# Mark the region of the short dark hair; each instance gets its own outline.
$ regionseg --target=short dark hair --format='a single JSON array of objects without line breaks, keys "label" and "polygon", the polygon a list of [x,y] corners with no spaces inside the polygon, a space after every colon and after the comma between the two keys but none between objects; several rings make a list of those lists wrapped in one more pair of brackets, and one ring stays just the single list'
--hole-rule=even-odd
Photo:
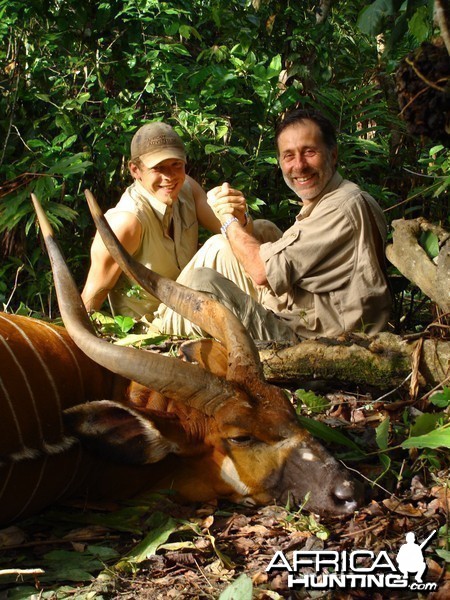
[{"label": "short dark hair", "polygon": [[305,120],[310,120],[316,123],[321,132],[323,141],[329,150],[332,150],[337,147],[337,140],[335,127],[330,120],[317,110],[313,109],[295,108],[283,114],[276,125],[275,134],[275,143],[278,153],[278,140],[281,133],[288,127],[297,123],[300,123]]}]

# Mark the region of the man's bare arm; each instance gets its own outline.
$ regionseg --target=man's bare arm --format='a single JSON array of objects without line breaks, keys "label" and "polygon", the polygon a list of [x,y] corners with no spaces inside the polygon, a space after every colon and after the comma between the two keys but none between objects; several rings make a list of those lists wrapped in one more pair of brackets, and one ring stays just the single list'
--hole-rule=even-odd
[{"label": "man's bare arm", "polygon": [[261,244],[253,235],[247,233],[237,221],[234,221],[227,227],[226,234],[233,252],[240,263],[256,285],[268,285],[265,267],[259,252]]},{"label": "man's bare arm", "polygon": [[[91,250],[91,264],[82,294],[82,299],[87,310],[99,310],[104,301],[117,282],[122,272],[120,268],[111,257],[98,233],[95,235]],[[108,220],[118,238],[131,255],[138,249],[141,239],[142,229],[138,220],[130,213],[123,212],[112,215]]]}]

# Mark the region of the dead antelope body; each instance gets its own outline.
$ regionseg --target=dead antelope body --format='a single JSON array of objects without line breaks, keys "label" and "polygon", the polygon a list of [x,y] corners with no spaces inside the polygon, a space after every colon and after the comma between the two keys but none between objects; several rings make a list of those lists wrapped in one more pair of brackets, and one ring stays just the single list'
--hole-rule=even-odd
[{"label": "dead antelope body", "polygon": [[35,206],[52,265],[60,310],[66,329],[25,317],[0,314],[0,524],[5,524],[39,510],[60,499],[76,496],[86,499],[122,499],[150,489],[173,489],[183,500],[204,501],[221,498],[249,505],[275,502],[297,504],[310,492],[307,508],[320,513],[345,514],[353,512],[359,503],[353,481],[335,459],[299,425],[293,408],[282,390],[265,382],[257,351],[245,329],[229,311],[203,294],[189,290],[140,266],[120,248],[90,193],[86,193],[98,228],[114,259],[148,291],[210,333],[214,339],[197,341],[186,346],[185,357],[196,364],[150,352],[111,344],[96,335],[44,214],[35,198]]}]

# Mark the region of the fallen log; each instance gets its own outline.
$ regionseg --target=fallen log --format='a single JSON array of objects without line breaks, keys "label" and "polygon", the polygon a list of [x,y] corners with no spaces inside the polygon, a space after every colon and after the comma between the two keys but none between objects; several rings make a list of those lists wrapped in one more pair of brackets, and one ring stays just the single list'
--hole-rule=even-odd
[{"label": "fallen log", "polygon": [[[419,340],[409,340],[393,334],[384,332],[373,337],[362,334],[351,334],[338,339],[330,339],[306,340],[294,346],[282,348],[276,345],[260,350],[260,356],[263,363],[265,377],[272,382],[295,382],[299,383],[303,380],[320,379],[374,387],[384,391],[401,384],[413,370],[414,354]],[[450,342],[432,339],[424,339],[419,364],[419,383],[423,386],[435,387],[446,380],[450,374]]]}]

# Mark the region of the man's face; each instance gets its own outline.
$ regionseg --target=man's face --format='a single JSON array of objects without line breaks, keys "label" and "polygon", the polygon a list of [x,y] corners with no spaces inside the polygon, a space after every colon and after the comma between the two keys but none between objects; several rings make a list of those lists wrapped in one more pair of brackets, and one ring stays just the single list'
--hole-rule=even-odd
[{"label": "man's face", "polygon": [[286,184],[305,202],[310,202],[318,198],[330,180],[336,169],[337,155],[337,149],[329,150],[323,141],[319,126],[314,121],[308,120],[290,125],[284,129],[278,138],[278,145],[279,161]]},{"label": "man's face", "polygon": [[139,180],[145,189],[163,203],[170,205],[176,200],[185,180],[185,164],[183,160],[169,158],[150,168],[143,166],[140,168],[135,165],[130,165],[130,170],[134,178]]}]

